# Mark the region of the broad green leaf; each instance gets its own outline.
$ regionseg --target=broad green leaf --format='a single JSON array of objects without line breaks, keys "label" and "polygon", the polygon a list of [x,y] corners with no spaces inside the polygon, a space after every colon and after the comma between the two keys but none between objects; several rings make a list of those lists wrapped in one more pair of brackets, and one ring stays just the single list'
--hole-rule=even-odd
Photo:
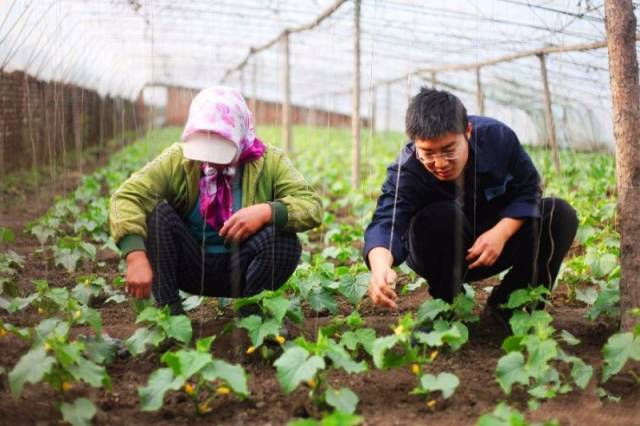
[{"label": "broad green leaf", "polygon": [[593,374],[593,367],[587,364],[583,361],[576,357],[572,364],[571,376],[572,376],[577,386],[584,390],[587,386]]},{"label": "broad green leaf", "polygon": [[278,322],[282,322],[282,321],[288,310],[291,304],[291,302],[283,297],[279,297],[269,298],[263,300],[263,305],[266,310],[269,311]]},{"label": "broad green leaf", "polygon": [[365,361],[357,362],[353,360],[348,352],[341,346],[333,342],[330,346],[328,351],[328,355],[337,368],[341,368],[348,373],[352,374],[357,373],[363,372],[367,370],[367,365]]},{"label": "broad green leaf", "polygon": [[585,289],[576,289],[576,299],[588,305],[593,305],[598,297],[598,292],[594,287],[589,287]]},{"label": "broad green leaf", "polygon": [[563,341],[569,345],[574,346],[579,344],[580,340],[578,339],[569,332],[565,330],[561,330],[560,337]]},{"label": "broad green leaf", "polygon": [[233,365],[221,360],[213,360],[213,362],[203,369],[202,373],[203,379],[211,381],[217,379],[224,380],[229,387],[233,390],[233,392],[244,397],[248,397],[249,393],[247,382],[247,375],[244,369],[239,365]]},{"label": "broad green leaf", "polygon": [[43,346],[39,346],[24,354],[9,374],[9,380],[12,396],[16,399],[20,396],[25,383],[36,383],[42,380],[46,374],[50,372],[55,363],[55,359],[48,355]]},{"label": "broad green leaf", "polygon": [[307,300],[312,309],[318,312],[327,310],[334,315],[337,311],[337,303],[333,295],[323,288],[319,288],[314,290],[309,293]]},{"label": "broad green leaf", "polygon": [[419,308],[417,314],[417,322],[421,323],[427,320],[433,321],[440,314],[444,312],[448,312],[451,308],[449,304],[443,300],[438,298],[439,299],[430,299],[424,302]]},{"label": "broad green leaf", "polygon": [[216,337],[217,336],[209,336],[209,337],[198,339],[196,342],[196,350],[200,352],[208,352],[211,350],[211,346]]},{"label": "broad green leaf", "polygon": [[505,393],[510,394],[513,384],[518,383],[525,385],[528,384],[529,379],[529,375],[525,368],[525,363],[524,356],[519,352],[511,352],[500,358],[497,365],[496,374],[496,378],[499,384]]},{"label": "broad green leaf", "polygon": [[146,346],[149,345],[157,346],[164,338],[163,334],[160,330],[154,329],[153,330],[143,327],[136,330],[133,335],[128,338],[125,342],[125,344],[129,352],[134,356],[142,353],[146,350]]},{"label": "broad green leaf", "polygon": [[181,380],[174,377],[170,368],[161,368],[152,373],[147,386],[138,389],[141,405],[143,411],[155,411],[162,407],[165,393],[170,390],[176,390],[180,388],[183,382]]},{"label": "broad green leaf", "polygon": [[603,370],[603,381],[606,382],[611,377],[619,372],[624,366],[634,351],[637,351],[636,357],[640,361],[640,338],[636,337],[630,332],[618,333],[610,336],[603,348],[604,363]]},{"label": "broad green leaf", "polygon": [[384,356],[386,351],[394,347],[399,340],[399,337],[395,335],[389,335],[382,337],[378,338],[373,342],[372,349],[372,355],[374,364],[377,368],[381,369],[385,368]]},{"label": "broad green leaf", "polygon": [[346,275],[342,277],[338,291],[354,306],[359,304],[364,296],[367,292],[370,278],[370,273],[362,273],[354,277],[350,275]]},{"label": "broad green leaf", "polygon": [[341,338],[340,344],[352,351],[356,349],[358,345],[362,345],[367,353],[372,354],[373,343],[376,339],[376,333],[374,329],[368,328],[360,328],[355,331],[348,331],[343,334]]},{"label": "broad green leaf", "polygon": [[185,344],[190,343],[192,336],[192,325],[190,319],[185,315],[178,315],[176,316],[170,316],[165,320],[163,320],[161,324],[167,336],[175,339]]},{"label": "broad green leaf", "polygon": [[280,329],[280,322],[274,319],[270,319],[263,322],[261,317],[253,314],[238,321],[237,324],[239,327],[244,328],[248,331],[253,347],[259,347],[263,342],[265,337],[270,336],[278,336]]},{"label": "broad green leaf", "polygon": [[530,375],[536,378],[540,377],[550,368],[549,363],[551,360],[555,359],[558,353],[558,343],[554,340],[542,340],[533,334],[523,339],[523,343],[527,348],[528,352],[528,356],[526,364]]},{"label": "broad green leaf", "polygon": [[428,393],[437,391],[441,391],[443,398],[447,399],[452,395],[460,383],[458,377],[452,373],[444,372],[435,376],[431,374],[425,374],[420,379],[420,387],[419,393]]},{"label": "broad green leaf", "polygon": [[104,367],[97,365],[91,361],[80,356],[76,361],[75,365],[71,365],[68,370],[75,379],[79,381],[81,380],[93,387],[97,388],[104,387],[109,390],[111,389],[111,380]]},{"label": "broad green leaf", "polygon": [[190,349],[185,349],[174,352],[165,352],[161,359],[161,361],[170,367],[174,376],[179,377],[185,380],[189,380],[192,376],[202,370],[207,365],[212,362],[212,357],[210,353],[206,352],[202,352]]},{"label": "broad green leaf", "polygon": [[359,400],[357,395],[348,388],[335,389],[331,387],[328,387],[325,396],[325,401],[337,410],[342,412],[351,414],[355,412]]},{"label": "broad green leaf", "polygon": [[477,426],[528,426],[525,416],[517,410],[510,407],[502,401],[494,410],[492,413],[483,414],[478,420]]},{"label": "broad green leaf", "polygon": [[96,415],[96,407],[91,401],[85,398],[77,398],[72,404],[63,402],[60,408],[64,420],[74,426],[86,426],[92,424],[91,419]]},{"label": "broad green leaf", "polygon": [[302,381],[306,381],[314,377],[317,371],[325,368],[325,362],[321,357],[313,356],[306,350],[298,346],[290,346],[273,364],[277,369],[277,377],[283,389],[287,393],[291,393]]}]

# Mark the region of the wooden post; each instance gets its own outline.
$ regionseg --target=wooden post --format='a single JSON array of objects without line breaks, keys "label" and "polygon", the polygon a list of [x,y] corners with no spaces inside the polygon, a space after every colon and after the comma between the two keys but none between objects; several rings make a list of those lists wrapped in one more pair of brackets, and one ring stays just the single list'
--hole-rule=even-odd
[{"label": "wooden post", "polygon": [[353,77],[352,100],[352,164],[351,183],[353,188],[358,188],[360,181],[360,147],[361,143],[360,139],[361,133],[360,106],[360,24],[361,0],[354,0],[354,15],[353,46],[354,50],[353,57]]},{"label": "wooden post", "polygon": [[632,0],[605,0],[605,24],[607,32],[610,80],[612,97],[614,138],[616,142],[616,167],[618,202],[618,220],[621,238],[621,269],[620,290],[621,328],[629,332],[638,319],[631,316],[631,308],[640,307],[640,228],[640,153],[640,87],[638,77],[638,65],[635,38],[637,27]]},{"label": "wooden post", "polygon": [[292,154],[293,149],[292,144],[292,126],[291,105],[290,82],[290,60],[289,37],[289,33],[284,32],[282,39],[284,58],[283,81],[283,90],[284,98],[282,116],[283,146],[283,149],[286,154]]},{"label": "wooden post", "polygon": [[431,80],[432,88],[435,89],[437,88],[437,73],[435,72],[431,72]]},{"label": "wooden post", "polygon": [[560,172],[560,165],[557,148],[557,144],[554,121],[553,117],[551,96],[548,82],[548,78],[545,58],[545,54],[537,54],[540,61],[541,73],[544,88],[545,108],[545,113],[547,132],[549,138],[548,142],[551,147],[554,166],[556,172]]},{"label": "wooden post", "polygon": [[390,130],[390,125],[391,103],[391,83],[387,83],[386,86],[386,92],[385,113],[385,133],[389,134]]},{"label": "wooden post", "polygon": [[484,115],[485,111],[485,99],[482,87],[481,76],[481,69],[479,66],[476,70],[476,95],[478,110],[479,115]]},{"label": "wooden post", "polygon": [[252,64],[252,77],[251,75],[252,83],[252,87],[251,106],[251,110],[254,116],[254,120],[257,124],[258,120],[257,107],[257,58],[254,57],[254,60]]}]

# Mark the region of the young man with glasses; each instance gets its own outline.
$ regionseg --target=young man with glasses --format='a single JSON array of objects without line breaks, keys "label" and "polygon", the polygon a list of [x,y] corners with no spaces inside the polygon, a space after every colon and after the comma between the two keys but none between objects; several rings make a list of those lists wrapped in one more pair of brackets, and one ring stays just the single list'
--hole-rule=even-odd
[{"label": "young man with glasses", "polygon": [[379,306],[395,309],[397,296],[393,289],[396,275],[392,268],[406,260],[408,266],[428,281],[430,294],[451,303],[464,283],[483,279],[510,268],[499,286],[493,289],[486,306],[486,312],[508,331],[510,312],[500,307],[514,290],[530,286],[544,285],[551,289],[577,230],[578,222],[575,210],[565,201],[557,198],[541,198],[540,179],[538,172],[513,131],[503,123],[487,117],[469,116],[460,100],[451,93],[424,88],[411,101],[406,114],[406,132],[411,140],[388,170],[372,221],[365,232],[364,258],[372,273],[368,292],[372,301]]}]

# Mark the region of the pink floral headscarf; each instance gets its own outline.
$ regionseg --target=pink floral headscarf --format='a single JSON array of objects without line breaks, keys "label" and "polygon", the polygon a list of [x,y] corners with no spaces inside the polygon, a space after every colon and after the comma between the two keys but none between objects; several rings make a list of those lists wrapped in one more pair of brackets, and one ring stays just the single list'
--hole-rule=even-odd
[{"label": "pink floral headscarf", "polygon": [[193,100],[190,107],[188,120],[182,135],[182,141],[197,132],[213,132],[233,142],[239,149],[239,155],[235,161],[223,167],[215,167],[207,162],[202,164],[202,176],[199,183],[200,191],[200,212],[207,223],[218,231],[224,223],[232,214],[233,203],[232,180],[238,166],[261,157],[265,151],[265,145],[256,137],[253,116],[241,94],[237,90],[224,86],[215,86],[202,90]]}]

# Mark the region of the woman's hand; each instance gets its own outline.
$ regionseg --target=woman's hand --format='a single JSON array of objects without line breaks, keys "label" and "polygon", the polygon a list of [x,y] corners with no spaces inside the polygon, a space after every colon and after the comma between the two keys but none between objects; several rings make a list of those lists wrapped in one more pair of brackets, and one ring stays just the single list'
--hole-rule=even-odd
[{"label": "woman's hand", "polygon": [[145,299],[149,298],[153,276],[153,272],[145,251],[133,251],[127,255],[126,259],[127,263],[126,288],[128,294],[138,299]]},{"label": "woman's hand", "polygon": [[272,209],[270,204],[262,203],[243,208],[234,213],[224,224],[219,233],[226,241],[240,242],[254,234],[272,219]]}]

